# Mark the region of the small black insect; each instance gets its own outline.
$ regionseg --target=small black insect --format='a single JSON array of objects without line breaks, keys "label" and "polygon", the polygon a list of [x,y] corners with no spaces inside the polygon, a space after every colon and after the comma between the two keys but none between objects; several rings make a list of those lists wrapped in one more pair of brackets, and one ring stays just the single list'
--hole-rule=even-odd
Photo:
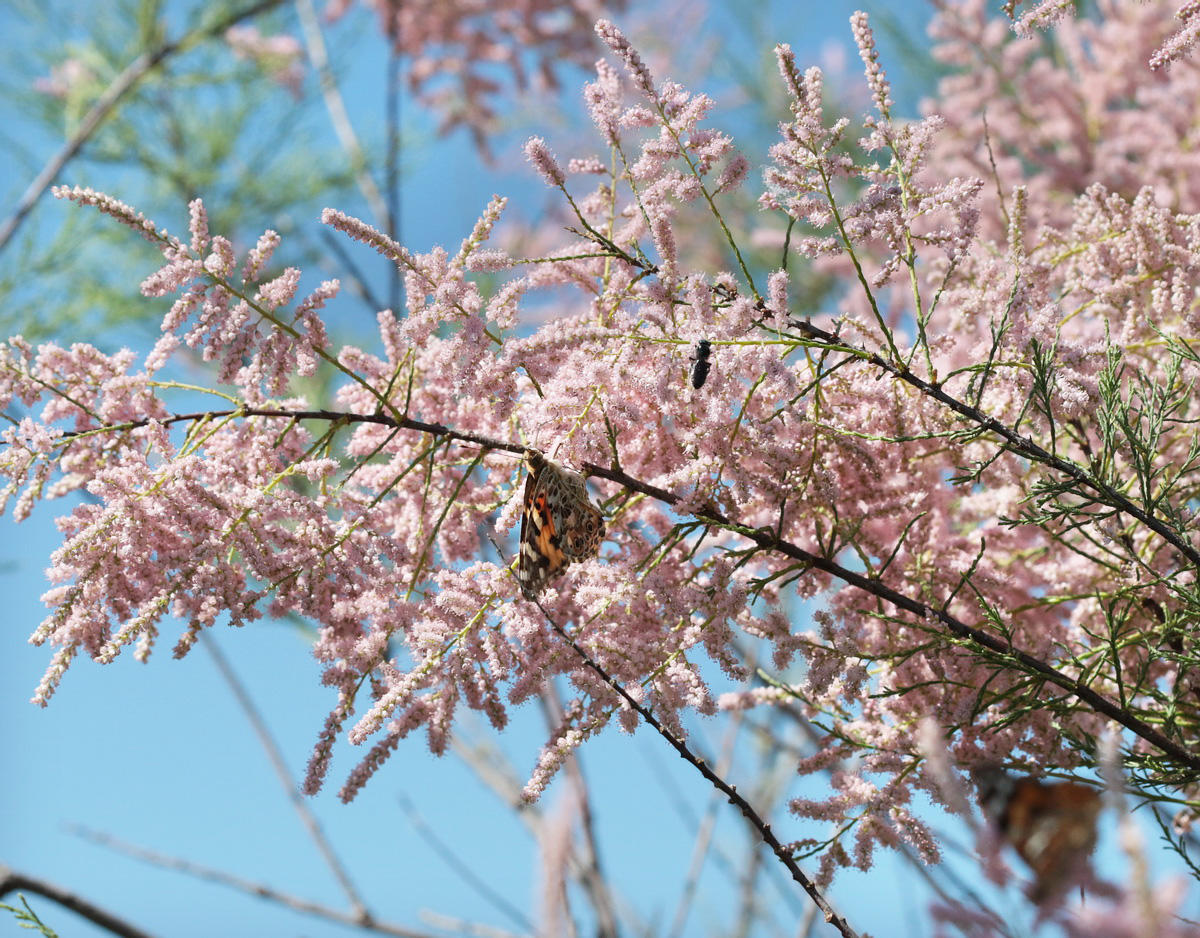
[{"label": "small black insect", "polygon": [[691,378],[693,388],[698,389],[703,386],[709,374],[711,366],[710,358],[711,352],[711,346],[709,340],[699,340],[694,357],[690,359],[693,363]]}]

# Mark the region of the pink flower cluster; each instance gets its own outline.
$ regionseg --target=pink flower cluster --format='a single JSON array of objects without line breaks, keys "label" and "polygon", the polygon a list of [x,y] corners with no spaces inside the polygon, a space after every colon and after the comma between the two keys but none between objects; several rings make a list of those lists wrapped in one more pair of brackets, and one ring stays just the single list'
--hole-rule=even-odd
[{"label": "pink flower cluster", "polygon": [[[627,73],[602,63],[584,96],[605,151],[560,163],[540,137],[526,147],[531,164],[576,213],[573,236],[490,293],[482,286],[517,260],[485,246],[506,203],[495,198],[458,251],[413,252],[359,220],[329,209],[322,220],[393,261],[405,277],[405,310],[380,312],[378,348],[330,350],[319,310],[337,291],[327,282],[299,301],[296,270],[261,279],[278,238],[268,232],[242,261],[195,204],[186,245],[119,203],[83,189],[59,194],[102,209],[160,246],[167,263],[142,284],[147,295],[176,294],[160,343],[138,372],[131,355],[12,342],[3,349],[0,404],[29,413],[4,435],[0,469],[23,514],[35,498],[83,486],[95,497],[62,520],[64,543],[53,559],[50,615],[33,637],[59,649],[36,699],[44,703],[75,655],[109,661],[128,643],[148,655],[171,614],[186,622],[177,655],[213,622],[296,612],[316,622],[325,684],[338,695],[310,763],[306,790],[322,786],[338,736],[370,747],[341,790],[350,799],[414,731],[444,753],[460,706],[481,712],[497,729],[551,678],[564,676],[573,693],[531,773],[525,796],[536,799],[574,749],[614,723],[631,732],[640,718],[577,653],[579,648],[680,738],[688,715],[792,704],[827,731],[801,773],[831,772],[832,793],[791,803],[797,816],[831,826],[819,878],[846,866],[869,869],[876,849],[904,846],[935,863],[940,848],[912,805],[922,792],[944,803],[948,777],[985,761],[1071,771],[1112,724],[1088,693],[1125,718],[1125,755],[1190,768],[1195,719],[1156,733],[1164,699],[1184,700],[1183,653],[1158,653],[1194,588],[1195,412],[1190,392],[1200,361],[1178,337],[1195,335],[1200,233],[1188,153],[1200,101],[1189,65],[1151,73],[1141,52],[1161,34],[1162,3],[1059,29],[1069,61],[1057,64],[1001,34],[970,3],[941,12],[941,51],[967,73],[945,81],[940,115],[898,122],[865,16],[852,21],[876,109],[855,148],[845,120],[826,121],[820,73],[776,51],[792,111],[765,168],[762,208],[804,228],[793,248],[843,276],[836,312],[814,324],[799,317],[787,271],[752,268],[728,191],[748,178],[749,161],[709,119],[712,100],[655,77],[614,24],[596,27]],[[522,502],[517,458],[530,445],[590,474],[608,520],[600,557],[574,565],[533,604],[521,598],[511,563]],[[167,403],[185,393],[160,376],[185,345],[214,363],[222,389],[210,410]],[[705,270],[679,245],[682,212],[733,257],[730,270]],[[288,379],[321,367],[341,373],[335,400],[314,405],[292,396]],[[766,649],[774,687],[728,691],[754,674],[741,650],[748,637]],[[532,330],[520,328],[535,295],[550,289],[564,313]],[[708,381],[693,386],[694,347],[709,342]],[[1094,160],[1038,161],[1055,140]],[[820,597],[813,629],[797,621],[796,602]],[[1142,138],[1145,127],[1173,127],[1159,144]],[[571,633],[574,649],[546,624],[546,615]],[[928,757],[939,730],[946,752]]]},{"label": "pink flower cluster", "polygon": [[1103,18],[1062,20],[1051,34],[1035,33],[1026,38],[1015,38],[1002,19],[991,18],[986,0],[968,0],[962,3],[941,3],[929,29],[936,42],[932,54],[953,72],[940,83],[936,98],[923,106],[946,121],[946,130],[937,138],[940,175],[977,176],[986,180],[980,203],[984,237],[1003,238],[1013,187],[1026,186],[1035,212],[1031,224],[1069,225],[1075,199],[1097,182],[1131,201],[1147,187],[1158,203],[1184,213],[1200,212],[1200,153],[1191,103],[1200,92],[1200,61],[1194,56],[1182,58],[1166,71],[1147,71],[1147,61],[1171,30],[1173,4],[1167,1],[1106,3]]},{"label": "pink flower cluster", "polygon": [[243,25],[232,27],[226,31],[224,38],[237,57],[254,62],[269,79],[283,86],[295,97],[299,98],[305,74],[304,49],[295,37],[284,34],[265,36],[254,26]]},{"label": "pink flower cluster", "polygon": [[93,68],[82,59],[72,57],[52,66],[50,76],[38,78],[34,83],[34,90],[51,97],[62,99],[67,99],[73,92],[93,86],[97,77]]},{"label": "pink flower cluster", "polygon": [[[1167,38],[1160,40],[1160,44],[1147,61],[1152,69],[1164,69],[1183,59],[1193,47],[1200,36],[1200,3],[1195,0],[1184,0],[1175,12],[1175,17],[1181,25]],[[1030,9],[1014,20],[1013,29],[1018,36],[1028,36],[1036,30],[1045,29],[1075,14],[1078,6],[1071,0],[1039,0]],[[1120,19],[1122,14],[1117,10],[1118,4],[1110,2],[1104,5],[1105,18]],[[1022,0],[1009,0],[1005,7],[1011,17]]]},{"label": "pink flower cluster", "polygon": [[[558,87],[558,71],[565,62],[587,65],[594,59],[595,49],[590,27],[602,13],[622,10],[625,1],[607,2],[600,0],[399,0],[363,0],[379,17],[380,27],[394,45],[396,53],[410,57],[408,83],[422,102],[442,115],[441,130],[445,132],[461,125],[469,129],[482,149],[497,120],[494,100],[506,90],[502,78],[509,76],[519,92],[534,84],[550,91]],[[339,17],[349,5],[349,0],[337,0],[326,9],[329,16]]]}]

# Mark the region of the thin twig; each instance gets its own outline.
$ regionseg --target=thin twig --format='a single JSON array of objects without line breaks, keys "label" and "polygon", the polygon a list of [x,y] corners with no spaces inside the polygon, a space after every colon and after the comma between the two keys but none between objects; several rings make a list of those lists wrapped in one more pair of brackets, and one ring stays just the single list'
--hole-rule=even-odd
[{"label": "thin twig", "polygon": [[[402,96],[400,69],[401,56],[394,44],[389,54],[385,80],[387,96],[387,137],[385,147],[385,186],[387,195],[389,225],[387,232],[394,242],[403,244],[402,217],[402,187],[400,159],[403,145],[402,130]],[[401,293],[401,279],[399,267],[390,264],[388,293],[390,309],[399,308]]]},{"label": "thin twig", "polygon": [[[688,832],[693,831],[701,824],[701,818],[679,794],[677,786],[664,767],[654,757],[654,752],[647,752],[647,764],[681,823]],[[801,915],[805,909],[813,908],[813,904],[795,894],[791,882],[782,866],[771,865],[768,869],[779,876],[770,880],[786,908],[782,914]],[[713,864],[720,873],[731,881],[737,878],[742,861],[740,856],[736,857],[722,846],[721,841],[715,841],[710,850]]]},{"label": "thin twig", "polygon": [[[766,917],[766,910],[759,897],[757,886],[760,874],[764,867],[764,856],[762,851],[750,850],[740,876],[739,904],[740,910],[731,933],[731,938],[748,938],[757,919]],[[810,904],[807,911],[816,911],[816,904]],[[756,797],[757,804],[762,802]]]},{"label": "thin twig", "polygon": [[285,893],[268,886],[208,867],[125,842],[110,835],[73,824],[69,830],[79,837],[155,866],[180,872],[274,902],[298,912],[372,932],[404,938],[439,938],[430,933],[383,921],[359,918],[344,912]]},{"label": "thin twig", "polygon": [[450,868],[457,875],[474,891],[486,901],[530,933],[536,933],[536,929],[527,916],[498,893],[447,845],[425,821],[407,796],[400,794],[397,799],[404,814],[417,833]]},{"label": "thin twig", "polygon": [[526,936],[517,934],[495,927],[429,911],[421,912],[422,919],[443,932],[450,932],[470,938],[526,938]]},{"label": "thin twig", "polygon": [[372,916],[344,866],[291,776],[280,749],[245,687],[214,639],[210,636],[201,642],[215,662],[218,671],[229,687],[251,726],[289,800],[321,856],[344,891],[352,907],[352,915],[357,919],[370,920]]},{"label": "thin twig", "polygon": [[738,808],[795,880],[821,910],[827,922],[831,924],[846,938],[857,938],[857,934],[845,919],[836,912],[813,883],[800,868],[791,853],[778,839],[769,825],[741,795],[702,760],[693,755],[688,746],[657,720],[651,711],[632,697],[620,683],[578,645],[541,605],[537,603],[554,632],[578,654],[585,664],[652,728],[669,743],[683,759],[691,765],[711,784],[725,795],[729,802]]},{"label": "thin twig", "polygon": [[355,132],[330,64],[317,13],[311,0],[296,0],[295,5],[311,63],[318,74],[319,83],[334,130],[347,156],[358,186],[380,226],[386,231],[392,230],[392,222],[387,203],[370,173],[366,156]]},{"label": "thin twig", "polygon": [[[323,246],[333,254],[341,268],[340,275],[344,278],[348,272],[351,279],[351,289],[363,299],[369,309],[377,312],[386,308],[396,309],[395,303],[386,307],[380,298],[376,297],[367,279],[344,244],[344,239],[335,236],[328,228],[322,227],[319,232],[319,237]],[[396,271],[395,265],[389,265],[389,270]]]},{"label": "thin twig", "polygon": [[[714,792],[699,825],[683,889],[677,905],[673,922],[667,934],[671,938],[682,934],[710,847],[720,800],[719,794]],[[737,737],[744,719],[744,711],[733,711],[722,744],[722,749],[716,769],[717,774],[724,777],[731,771]]]},{"label": "thin twig", "polygon": [[[483,783],[493,790],[515,814],[533,838],[540,841],[544,834],[545,816],[537,804],[527,803],[523,796],[523,785],[499,751],[485,744],[467,744],[460,739],[461,734],[456,733],[452,738],[451,744],[455,752]],[[567,855],[567,868],[572,878],[588,888],[591,862],[582,857],[573,843]],[[603,880],[603,888],[611,895],[611,885]],[[609,902],[616,904],[610,897]]]},{"label": "thin twig", "polygon": [[[580,753],[576,750],[565,761],[565,771],[577,793],[583,839],[583,855],[579,860],[579,880],[591,900],[596,917],[595,934],[600,938],[615,938],[619,933],[612,895],[602,869],[594,828],[590,794],[582,768]],[[546,717],[552,728],[563,708],[553,684],[549,680],[539,698],[543,704]]]}]

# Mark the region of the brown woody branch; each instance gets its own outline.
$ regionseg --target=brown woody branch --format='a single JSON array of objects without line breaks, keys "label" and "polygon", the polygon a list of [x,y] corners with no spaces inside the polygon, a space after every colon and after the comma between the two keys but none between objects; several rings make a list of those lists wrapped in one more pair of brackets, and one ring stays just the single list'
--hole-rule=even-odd
[{"label": "brown woody branch", "polygon": [[[1174,759],[1194,770],[1200,771],[1200,755],[1181,745],[1076,679],[1069,676],[1043,661],[1015,647],[1007,640],[966,624],[943,609],[907,597],[876,579],[848,569],[822,556],[780,539],[770,529],[752,529],[741,526],[709,506],[695,517],[732,529],[765,550],[773,550],[832,576],[923,620],[936,619],[956,638],[970,642],[1039,675],[1050,683],[1068,692],[1097,712],[1109,717]],[[671,493],[627,476],[622,472],[585,463],[584,468],[597,477],[604,478],[675,506],[681,499]]]},{"label": "brown woody branch", "polygon": [[[776,551],[845,582],[921,620],[937,620],[954,638],[973,644],[1035,674],[1077,698],[1098,713],[1107,716],[1191,770],[1200,772],[1200,756],[1081,682],[1001,638],[967,624],[945,610],[905,596],[879,580],[848,569],[826,558],[783,540],[767,529],[743,527],[710,506],[695,514],[698,519],[732,529],[765,550]],[[323,410],[301,411],[250,407],[231,410],[199,412],[160,419],[161,424],[236,416],[290,419],[314,419],[346,423],[373,423],[388,427],[413,430],[491,450],[520,454],[528,448],[474,433],[458,431],[442,425],[381,414],[357,414]],[[682,500],[670,492],[635,478],[618,469],[584,462],[582,468],[593,477],[602,478],[675,507]],[[906,372],[908,380],[928,389],[930,394],[947,397],[941,390]],[[104,430],[123,430],[148,425],[149,419],[100,428]],[[836,342],[836,336],[809,326],[817,336]],[[1022,444],[1045,453],[1027,440]],[[1008,435],[1018,440],[1024,439],[1004,428]],[[889,365],[899,377],[900,371]]]},{"label": "brown woody branch", "polygon": [[834,910],[817,887],[800,868],[793,855],[778,839],[768,822],[761,817],[750,803],[737,792],[736,787],[729,784],[700,758],[693,754],[684,742],[658,721],[650,710],[632,697],[619,682],[587,654],[538,602],[534,600],[553,629],[612,690],[675,749],[678,755],[698,771],[738,809],[821,912],[827,922],[831,924],[846,938],[859,938],[847,921]]},{"label": "brown woody branch", "polygon": [[1200,552],[1174,530],[1121,493],[1073,462],[1053,454],[982,411],[946,393],[941,383],[926,381],[906,367],[899,366],[864,348],[846,344],[837,336],[806,321],[790,320],[788,325],[832,350],[848,352],[918,390],[984,430],[1000,437],[1009,451],[1042,464],[1070,479],[1077,484],[1096,493],[1105,504],[1134,518],[1161,537],[1188,559],[1196,569],[1200,571]]}]

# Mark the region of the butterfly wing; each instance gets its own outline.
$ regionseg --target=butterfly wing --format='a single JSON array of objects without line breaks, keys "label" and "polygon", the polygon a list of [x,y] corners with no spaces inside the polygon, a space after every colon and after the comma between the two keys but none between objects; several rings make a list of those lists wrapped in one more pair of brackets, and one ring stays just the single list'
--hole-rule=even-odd
[{"label": "butterfly wing", "polygon": [[1095,788],[1075,782],[1049,782],[1031,777],[1013,777],[995,765],[983,765],[972,770],[984,811],[1034,874],[1034,884],[1029,896],[1038,903],[1058,895],[1086,874],[1088,858],[1097,840],[1097,821],[1102,805],[1102,796]]},{"label": "butterfly wing", "polygon": [[535,450],[529,450],[527,457],[530,471],[525,486],[518,570],[518,580],[525,597],[534,598],[549,580],[560,574],[570,563],[587,559],[598,553],[605,531],[603,515],[588,499],[586,483],[580,474],[548,459]]},{"label": "butterfly wing", "polygon": [[605,527],[603,515],[587,498],[586,488],[581,477],[577,477],[578,481],[578,491],[572,495],[566,515],[564,526],[563,548],[570,562],[582,561],[597,555],[605,534]]},{"label": "butterfly wing", "polygon": [[1031,778],[1017,779],[1002,820],[1005,834],[1034,873],[1036,880],[1033,898],[1038,901],[1058,893],[1078,877],[1096,842],[1097,834],[1096,825],[1102,802],[1101,795],[1096,789],[1074,782],[1045,783]]},{"label": "butterfly wing", "polygon": [[529,471],[525,484],[517,576],[521,590],[527,598],[535,598],[551,578],[561,572],[569,562],[563,547],[562,536],[557,526],[548,484],[552,477],[552,468],[541,454],[531,450],[528,455]]}]

